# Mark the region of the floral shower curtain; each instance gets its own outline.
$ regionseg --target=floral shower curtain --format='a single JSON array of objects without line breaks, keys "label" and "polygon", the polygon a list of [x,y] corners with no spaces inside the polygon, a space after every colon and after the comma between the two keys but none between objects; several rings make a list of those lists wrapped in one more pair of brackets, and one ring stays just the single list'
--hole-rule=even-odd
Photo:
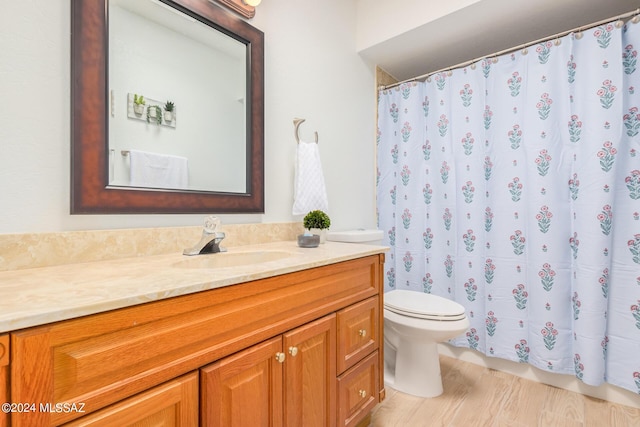
[{"label": "floral shower curtain", "polygon": [[433,76],[425,82],[406,83],[379,93],[377,197],[379,224],[391,249],[385,268],[385,290],[406,289],[448,297],[464,305],[472,325],[465,334],[451,341],[454,345],[470,347],[488,355],[531,364],[547,371],[572,374],[590,386],[608,382],[640,394],[640,74],[636,54],[640,43],[640,25],[612,23],[512,53]]}]

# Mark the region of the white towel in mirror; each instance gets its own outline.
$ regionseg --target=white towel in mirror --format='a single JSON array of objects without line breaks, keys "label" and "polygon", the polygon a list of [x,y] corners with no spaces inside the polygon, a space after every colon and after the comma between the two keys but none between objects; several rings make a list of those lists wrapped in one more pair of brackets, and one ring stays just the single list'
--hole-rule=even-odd
[{"label": "white towel in mirror", "polygon": [[179,189],[188,189],[188,159],[184,157],[154,153],[136,150],[130,150],[130,185],[137,187]]}]

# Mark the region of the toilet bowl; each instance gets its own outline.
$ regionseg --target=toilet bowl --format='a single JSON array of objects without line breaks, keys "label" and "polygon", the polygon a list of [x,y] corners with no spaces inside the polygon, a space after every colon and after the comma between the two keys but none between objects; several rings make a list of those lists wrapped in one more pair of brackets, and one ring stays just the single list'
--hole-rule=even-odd
[{"label": "toilet bowl", "polygon": [[398,391],[422,397],[437,397],[443,392],[437,343],[449,340],[465,332],[470,325],[463,306],[455,302],[439,296],[404,290],[394,290],[384,294],[384,334],[385,384]]}]

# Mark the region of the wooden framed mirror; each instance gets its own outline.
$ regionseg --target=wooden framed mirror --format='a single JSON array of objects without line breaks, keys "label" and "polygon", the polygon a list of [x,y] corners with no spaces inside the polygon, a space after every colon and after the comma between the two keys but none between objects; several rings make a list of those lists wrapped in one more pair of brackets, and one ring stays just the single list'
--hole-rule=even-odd
[{"label": "wooden framed mirror", "polygon": [[[244,47],[243,78],[245,85],[235,102],[242,104],[240,124],[226,133],[241,135],[239,142],[220,137],[214,137],[214,130],[204,131],[201,137],[180,139],[178,129],[183,130],[189,120],[189,108],[196,98],[208,100],[220,97],[209,89],[192,97],[183,96],[186,89],[169,88],[169,84],[153,88],[164,100],[173,97],[181,98],[183,109],[176,101],[177,125],[160,128],[147,119],[127,125],[136,126],[141,133],[152,138],[148,143],[160,148],[161,136],[172,137],[174,146],[181,147],[195,138],[213,144],[213,139],[222,139],[226,147],[241,144],[240,155],[229,154],[223,146],[212,153],[200,154],[191,149],[190,164],[205,163],[197,173],[201,177],[214,176],[216,172],[232,165],[223,176],[238,175],[237,183],[231,186],[202,186],[180,188],[130,185],[114,182],[113,176],[114,162],[119,162],[126,166],[128,150],[120,149],[126,144],[134,144],[140,141],[140,135],[135,136],[133,131],[118,136],[118,142],[110,141],[109,133],[113,131],[114,117],[124,122],[132,119],[127,117],[127,103],[130,95],[140,87],[149,84],[149,78],[142,75],[131,88],[115,91],[109,77],[110,53],[109,0],[71,0],[71,214],[215,213],[264,213],[264,33],[208,0],[146,0],[183,17],[201,27],[198,31],[215,32]],[[202,66],[206,80],[220,80],[215,66]],[[222,121],[233,122],[226,117],[228,109],[221,107],[215,115]],[[175,60],[170,48],[160,47],[160,55]],[[144,55],[144,48],[134,48],[127,41],[123,44],[130,50],[139,49]],[[190,82],[191,75],[175,77]],[[206,117],[198,122],[214,122]],[[195,83],[196,88],[206,87]]]}]

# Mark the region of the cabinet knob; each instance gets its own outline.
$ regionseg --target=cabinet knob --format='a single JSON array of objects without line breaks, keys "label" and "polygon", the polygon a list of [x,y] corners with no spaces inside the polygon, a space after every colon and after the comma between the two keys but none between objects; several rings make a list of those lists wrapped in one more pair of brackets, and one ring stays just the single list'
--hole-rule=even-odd
[{"label": "cabinet knob", "polygon": [[288,351],[290,352],[288,353],[295,357],[296,356],[298,352],[298,348],[294,346],[290,346]]},{"label": "cabinet knob", "polygon": [[285,353],[279,352],[277,352],[275,356],[276,360],[280,363],[283,363],[284,361],[286,356]]},{"label": "cabinet knob", "polygon": [[366,329],[360,329],[358,333],[360,335],[358,336],[364,337],[368,334],[367,333]]},{"label": "cabinet knob", "polygon": [[367,396],[367,392],[366,391],[361,389],[358,393],[361,398],[365,398]]}]

